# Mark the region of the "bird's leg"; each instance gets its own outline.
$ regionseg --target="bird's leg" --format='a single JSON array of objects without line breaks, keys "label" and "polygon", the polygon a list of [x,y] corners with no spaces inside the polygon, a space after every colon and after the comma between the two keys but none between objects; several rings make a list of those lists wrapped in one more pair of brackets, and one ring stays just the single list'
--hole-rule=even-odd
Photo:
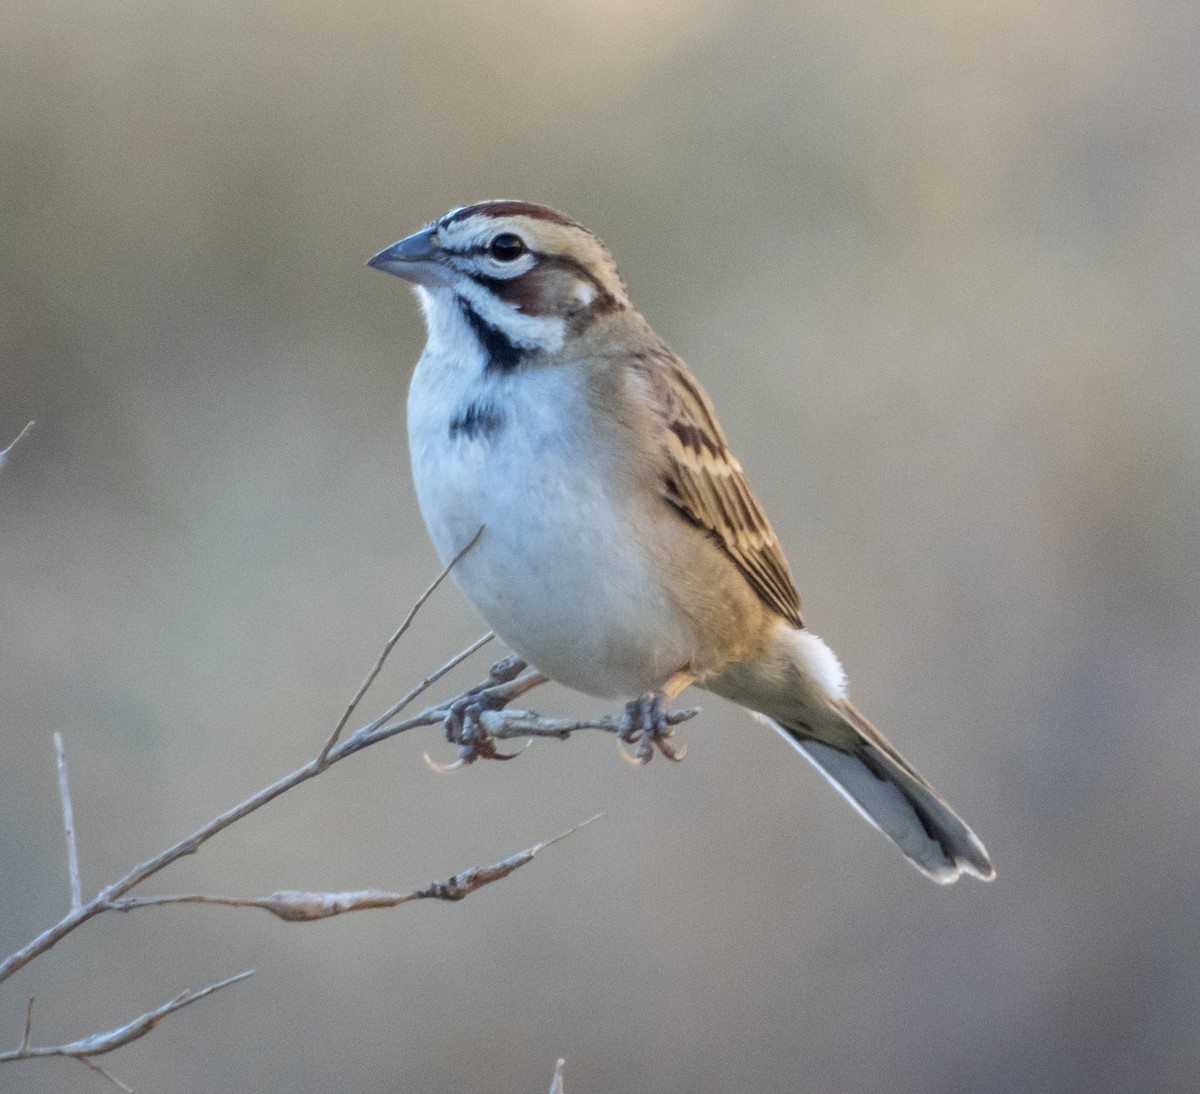
[{"label": "bird's leg", "polygon": [[672,675],[659,690],[647,693],[627,704],[620,734],[620,741],[638,746],[631,755],[623,747],[620,754],[630,763],[641,765],[648,763],[656,749],[669,759],[679,762],[686,754],[686,746],[676,746],[673,741],[674,729],[667,719],[667,707],[684,689],[695,681],[695,674],[685,668]]},{"label": "bird's leg", "polygon": [[483,712],[501,710],[516,698],[548,680],[546,676],[534,670],[517,676],[511,671],[516,665],[516,673],[520,673],[525,664],[505,661],[493,668],[492,677],[500,682],[474,690],[452,703],[444,719],[447,741],[460,747],[458,759],[449,765],[431,765],[442,771],[453,770],[471,763],[480,758],[503,760],[515,758],[520,753],[506,753],[498,751],[494,740],[483,727],[480,716]]}]

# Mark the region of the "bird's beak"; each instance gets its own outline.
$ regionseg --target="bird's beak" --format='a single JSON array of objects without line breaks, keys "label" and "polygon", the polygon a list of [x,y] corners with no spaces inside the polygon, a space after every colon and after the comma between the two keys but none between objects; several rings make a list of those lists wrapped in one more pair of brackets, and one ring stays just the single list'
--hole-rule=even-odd
[{"label": "bird's beak", "polygon": [[371,267],[418,284],[442,284],[448,282],[450,272],[438,259],[438,248],[434,240],[435,227],[431,226],[401,240],[375,254],[366,264]]}]

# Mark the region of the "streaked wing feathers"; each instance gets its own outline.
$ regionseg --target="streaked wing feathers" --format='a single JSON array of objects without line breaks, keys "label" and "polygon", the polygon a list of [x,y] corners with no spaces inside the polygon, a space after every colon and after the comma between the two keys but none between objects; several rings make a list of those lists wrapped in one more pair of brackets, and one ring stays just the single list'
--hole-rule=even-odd
[{"label": "streaked wing feathers", "polygon": [[659,355],[637,362],[638,371],[653,389],[655,409],[662,415],[661,441],[663,462],[661,480],[664,499],[690,522],[713,537],[744,575],[760,598],[795,627],[802,627],[799,598],[777,538],[738,461],[729,448],[710,401],[682,361],[672,355]]}]

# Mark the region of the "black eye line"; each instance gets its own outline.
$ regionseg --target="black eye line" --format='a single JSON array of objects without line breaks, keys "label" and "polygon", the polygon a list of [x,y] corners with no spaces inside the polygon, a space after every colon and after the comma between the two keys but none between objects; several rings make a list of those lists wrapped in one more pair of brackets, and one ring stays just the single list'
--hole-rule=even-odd
[{"label": "black eye line", "polygon": [[503,278],[493,277],[479,273],[473,273],[466,275],[476,284],[495,293],[500,293],[503,288],[507,286],[518,277],[522,275],[516,275],[510,278]]},{"label": "black eye line", "polygon": [[[446,253],[457,256],[467,256],[490,255],[491,243],[486,244],[479,244],[462,248],[454,248],[446,247],[442,248]],[[526,245],[523,245],[523,249],[519,258],[527,254],[537,259],[554,257],[534,250]]]},{"label": "black eye line", "polygon": [[[465,256],[485,256],[492,257],[490,248],[490,244],[486,245],[478,245],[459,251],[450,252],[453,254]],[[541,261],[553,259],[553,257],[526,247],[517,258],[501,264],[510,264],[527,255],[534,259],[534,265]],[[518,274],[512,274],[513,277],[520,276],[530,270],[525,270]]]}]

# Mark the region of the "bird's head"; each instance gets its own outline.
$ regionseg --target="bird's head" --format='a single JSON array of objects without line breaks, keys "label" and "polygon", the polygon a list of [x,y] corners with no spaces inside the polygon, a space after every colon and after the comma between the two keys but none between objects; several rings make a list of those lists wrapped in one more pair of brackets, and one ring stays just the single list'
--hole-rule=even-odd
[{"label": "bird's head", "polygon": [[367,264],[413,283],[425,309],[431,331],[455,309],[465,317],[486,344],[488,338],[503,340],[518,352],[559,349],[568,332],[578,333],[597,317],[630,308],[628,296],[611,254],[596,236],[575,221],[545,206],[514,200],[494,200],[454,209],[424,228],[374,255]]}]

